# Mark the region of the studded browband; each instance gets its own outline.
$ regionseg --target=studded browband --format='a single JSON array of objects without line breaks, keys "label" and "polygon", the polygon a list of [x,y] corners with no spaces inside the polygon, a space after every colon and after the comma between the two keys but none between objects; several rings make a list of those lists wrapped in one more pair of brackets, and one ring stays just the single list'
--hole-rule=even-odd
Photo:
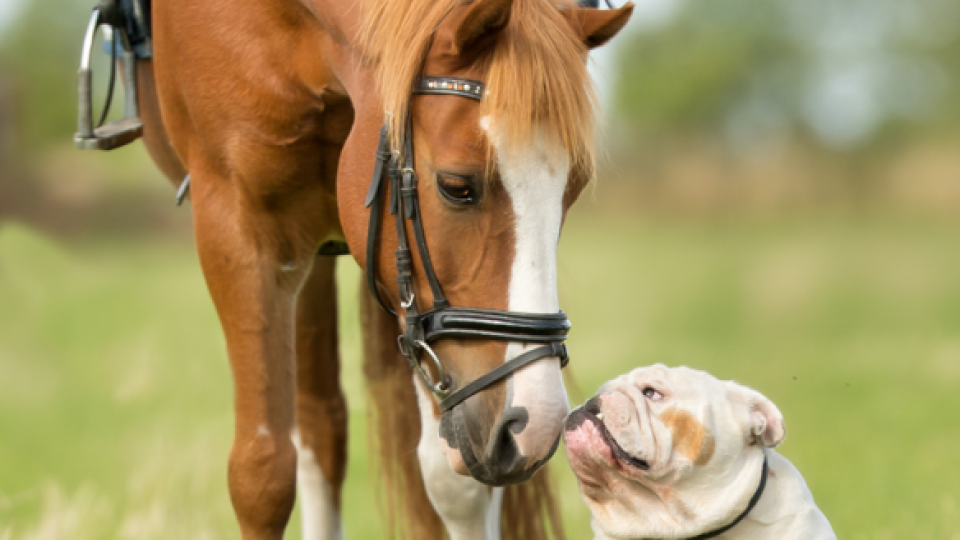
[{"label": "studded browband", "polygon": [[[398,314],[380,296],[377,281],[377,240],[380,235],[382,194],[389,193],[389,212],[396,217],[398,244],[396,255],[400,307],[404,310],[406,329],[398,338],[399,351],[432,392],[441,400],[440,410],[446,412],[476,393],[505,378],[517,370],[541,358],[557,356],[564,368],[569,360],[565,344],[570,327],[568,317],[562,311],[551,314],[527,313],[459,307],[452,307],[444,295],[428,252],[420,211],[414,157],[411,122],[408,115],[402,152],[390,151],[388,122],[381,128],[374,172],[365,202],[370,211],[366,257],[367,282],[371,292],[383,309],[394,315]],[[499,366],[495,369],[453,391],[454,382],[448,378],[441,363],[429,344],[436,340],[448,338],[465,339],[481,339],[543,344]],[[422,77],[412,90],[418,94],[451,95],[481,100],[484,93],[484,84],[473,80],[450,77]],[[412,225],[418,253],[434,299],[432,308],[423,312],[419,310],[413,284],[413,262],[406,227],[406,220]],[[429,358],[439,374],[435,381],[424,368],[418,350]],[[390,189],[382,186],[385,175]]]},{"label": "studded browband", "polygon": [[450,95],[457,95],[477,100],[481,100],[483,95],[484,87],[483,83],[473,80],[449,77],[422,77],[418,82],[414,93],[423,94]]}]

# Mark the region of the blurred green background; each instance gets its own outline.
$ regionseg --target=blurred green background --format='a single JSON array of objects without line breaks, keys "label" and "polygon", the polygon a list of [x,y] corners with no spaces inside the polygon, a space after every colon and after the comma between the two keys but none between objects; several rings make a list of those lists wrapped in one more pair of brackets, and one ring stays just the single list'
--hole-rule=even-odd
[{"label": "blurred green background", "polygon": [[[610,49],[593,55],[605,105],[604,162],[599,180],[576,206],[566,227],[559,257],[562,304],[573,320],[571,401],[580,402],[604,381],[641,364],[689,365],[752,386],[773,399],[785,414],[789,435],[780,451],[797,465],[842,539],[960,539],[960,146],[960,2],[951,0],[640,0],[635,18]],[[81,153],[70,144],[75,124],[75,76],[82,34],[92,3],[69,0],[3,0],[0,4],[0,539],[232,538],[237,536],[226,492],[225,461],[231,435],[231,388],[222,339],[193,251],[189,208],[174,208],[172,187],[152,167],[139,143],[109,154]],[[361,381],[357,316],[358,273],[351,259],[340,260],[345,383],[352,413],[350,468],[345,497],[345,528],[349,538],[381,538],[385,527],[376,514],[375,464],[367,462],[365,400]],[[587,514],[561,452],[554,461],[570,540],[590,538]]]}]

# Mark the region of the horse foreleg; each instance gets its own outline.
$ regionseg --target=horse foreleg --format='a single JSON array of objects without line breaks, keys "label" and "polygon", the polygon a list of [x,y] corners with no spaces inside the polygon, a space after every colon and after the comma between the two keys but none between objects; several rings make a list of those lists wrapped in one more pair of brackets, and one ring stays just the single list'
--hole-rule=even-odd
[{"label": "horse foreleg", "polygon": [[347,410],[339,379],[338,329],[335,272],[336,258],[320,256],[316,260],[311,273],[300,295],[297,311],[297,394],[296,405],[297,431],[294,439],[298,452],[297,482],[301,500],[301,511],[304,540],[334,540],[343,538],[340,513],[342,486],[345,474],[347,439]]},{"label": "horse foreleg", "polygon": [[295,500],[297,453],[291,439],[294,425],[295,367],[295,315],[297,295],[310,269],[318,242],[308,231],[316,226],[309,216],[317,214],[311,197],[292,197],[271,211],[250,202],[248,194],[238,187],[239,182],[228,181],[217,174],[192,167],[195,226],[201,265],[225,335],[234,383],[235,434],[229,460],[228,477],[230,495],[244,539],[281,539]]},{"label": "horse foreleg", "polygon": [[500,540],[500,515],[503,493],[503,488],[487,486],[470,477],[459,475],[451,468],[441,447],[438,434],[439,422],[437,406],[416,375],[413,382],[416,387],[421,417],[421,439],[418,446],[418,455],[427,493],[432,504],[440,516],[452,540]]}]

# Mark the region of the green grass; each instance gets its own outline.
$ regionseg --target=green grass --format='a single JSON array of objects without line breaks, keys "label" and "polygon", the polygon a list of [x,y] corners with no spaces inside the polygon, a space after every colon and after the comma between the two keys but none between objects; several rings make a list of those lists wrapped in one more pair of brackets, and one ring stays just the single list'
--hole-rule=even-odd
[{"label": "green grass", "polygon": [[[785,414],[789,436],[780,451],[797,465],[842,539],[960,539],[960,278],[960,223],[906,218],[740,220],[699,222],[574,214],[566,228],[560,254],[561,300],[575,325],[570,344],[576,384],[571,399],[583,399],[606,380],[636,366],[658,362],[693,366],[756,388],[774,400]],[[61,245],[15,224],[0,224],[0,539],[231,538],[237,535],[225,489],[225,460],[231,434],[231,385],[221,335],[190,244],[120,240]],[[368,470],[354,292],[359,284],[354,263],[341,261],[345,380],[351,408],[351,458],[345,498],[345,528],[349,538],[379,538],[382,534]],[[588,515],[560,452],[555,460],[571,540],[590,538]],[[295,525],[287,536],[300,538]]]}]

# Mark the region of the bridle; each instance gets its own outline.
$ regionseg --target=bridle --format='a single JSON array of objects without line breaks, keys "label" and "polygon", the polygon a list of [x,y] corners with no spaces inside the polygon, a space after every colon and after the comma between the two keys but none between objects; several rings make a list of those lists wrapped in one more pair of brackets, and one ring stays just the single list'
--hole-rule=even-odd
[{"label": "bridle", "polygon": [[[368,286],[382,308],[396,317],[397,313],[387,305],[379,293],[377,283],[377,249],[381,226],[381,207],[383,195],[389,191],[389,212],[396,217],[398,244],[396,252],[400,306],[404,311],[406,326],[404,333],[397,337],[400,352],[434,395],[440,399],[440,411],[446,412],[476,393],[503,379],[523,367],[541,358],[553,356],[559,357],[562,369],[569,361],[565,341],[571,325],[565,313],[539,314],[451,306],[443,292],[429,255],[422,222],[414,161],[412,124],[408,114],[402,151],[392,151],[389,142],[389,117],[381,129],[374,172],[365,202],[370,211],[366,256],[366,270]],[[456,389],[430,345],[434,341],[450,338],[510,341],[542,345],[506,362],[482,376]],[[451,77],[421,77],[413,93],[459,96],[481,101],[484,91],[483,82]],[[432,308],[421,312],[418,306],[413,284],[413,261],[406,229],[407,220],[412,226],[418,253],[434,299]],[[424,353],[436,368],[438,376],[435,381],[424,367],[418,352]],[[389,190],[382,186],[385,172],[389,182]]]}]

